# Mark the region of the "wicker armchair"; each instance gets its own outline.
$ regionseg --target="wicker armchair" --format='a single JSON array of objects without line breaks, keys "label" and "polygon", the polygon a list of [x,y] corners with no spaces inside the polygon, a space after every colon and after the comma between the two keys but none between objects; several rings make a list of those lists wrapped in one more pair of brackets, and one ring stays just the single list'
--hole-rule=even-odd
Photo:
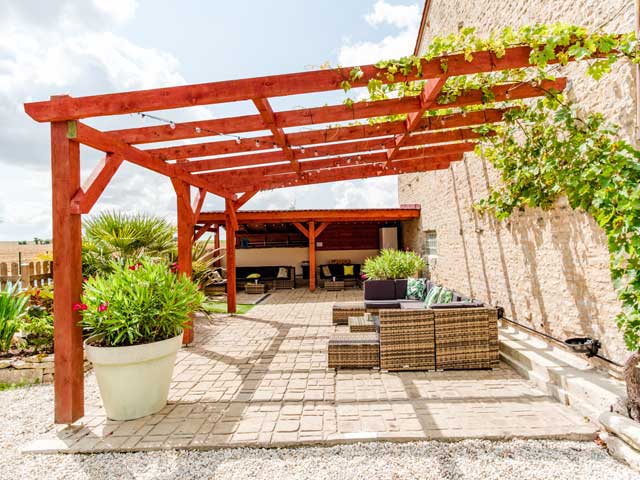
[{"label": "wicker armchair", "polygon": [[391,371],[404,370],[435,370],[436,364],[434,329],[434,314],[432,310],[423,309],[419,310],[381,309],[379,313],[380,323],[380,368]]},{"label": "wicker armchair", "polygon": [[497,367],[499,362],[498,331],[498,309],[483,307],[474,308],[433,309],[435,329],[435,353],[437,369],[487,369]]}]

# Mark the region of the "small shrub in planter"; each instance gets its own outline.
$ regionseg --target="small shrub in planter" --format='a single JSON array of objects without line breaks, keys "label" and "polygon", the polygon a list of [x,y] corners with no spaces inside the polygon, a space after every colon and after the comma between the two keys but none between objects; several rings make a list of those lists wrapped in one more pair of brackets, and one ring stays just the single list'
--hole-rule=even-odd
[{"label": "small shrub in planter", "polygon": [[390,249],[383,249],[378,256],[366,259],[362,270],[367,279],[378,280],[386,280],[405,279],[414,275],[425,267],[425,262],[419,255],[412,251],[401,251]]},{"label": "small shrub in planter", "polygon": [[81,324],[89,337],[85,342],[88,358],[93,364],[107,416],[115,420],[125,420],[137,418],[157,412],[166,404],[174,363],[190,314],[201,307],[204,297],[197,285],[184,275],[173,273],[165,262],[142,259],[139,263],[113,264],[111,273],[90,278],[85,284],[81,302],[73,306],[83,314]]}]

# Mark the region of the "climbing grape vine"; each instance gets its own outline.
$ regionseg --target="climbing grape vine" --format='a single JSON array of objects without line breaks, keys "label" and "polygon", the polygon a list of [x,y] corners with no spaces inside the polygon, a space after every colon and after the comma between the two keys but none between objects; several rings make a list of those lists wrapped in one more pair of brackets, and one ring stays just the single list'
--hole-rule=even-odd
[{"label": "climbing grape vine", "polygon": [[[571,207],[590,213],[607,236],[612,279],[623,308],[618,318],[618,325],[630,350],[640,350],[640,152],[621,137],[619,127],[608,122],[601,113],[583,111],[559,92],[550,91],[536,101],[522,102],[504,114],[504,123],[477,127],[483,138],[475,149],[497,169],[502,178],[476,206],[478,210],[492,213],[499,219],[506,219],[513,211],[529,207],[551,209],[561,196],[566,196]],[[571,61],[587,62],[586,75],[598,80],[611,71],[612,66],[621,59],[640,64],[640,51],[635,33],[612,34],[599,31],[591,32],[580,26],[557,24],[529,26],[516,30],[508,28],[484,37],[478,36],[473,28],[464,28],[459,33],[434,39],[421,57],[412,56],[377,63],[381,77],[369,81],[368,88],[371,100],[416,95],[420,93],[425,81],[402,82],[402,76],[421,69],[423,60],[432,60],[460,52],[470,62],[477,51],[491,51],[500,59],[508,47],[530,46],[530,67],[520,69],[448,78],[436,103],[443,107],[430,110],[426,115],[439,115],[481,108],[513,106],[514,102],[494,103],[492,87],[509,82],[530,82],[539,85],[542,80],[551,79]],[[462,108],[446,108],[467,91],[477,89],[483,92],[483,106]],[[363,76],[360,68],[354,68],[342,87],[349,92],[351,82]],[[373,119],[374,122],[397,120],[405,115]],[[446,75],[448,68],[446,59],[442,59],[440,67]],[[382,83],[382,78],[398,83]]]}]

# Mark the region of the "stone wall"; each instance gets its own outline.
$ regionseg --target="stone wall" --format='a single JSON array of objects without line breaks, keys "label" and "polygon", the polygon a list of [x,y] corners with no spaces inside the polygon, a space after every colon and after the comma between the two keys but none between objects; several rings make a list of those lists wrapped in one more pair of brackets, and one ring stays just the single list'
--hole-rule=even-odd
[{"label": "stone wall", "polygon": [[[605,236],[590,216],[571,210],[563,200],[552,211],[530,210],[515,214],[508,221],[498,222],[489,216],[476,214],[471,205],[485,196],[489,185],[497,181],[497,174],[487,162],[473,154],[467,154],[464,160],[442,171],[400,176],[399,185],[399,203],[422,203],[422,219],[403,225],[404,241],[417,250],[424,250],[424,231],[433,230],[437,233],[438,255],[431,267],[431,275],[435,280],[482,300],[505,307],[507,317],[559,338],[585,335],[599,338],[604,346],[603,355],[622,363],[628,354],[614,320],[620,307],[613,288],[608,267],[608,254]],[[598,26],[615,16],[604,28],[609,31],[631,31],[634,27],[633,2],[625,0],[540,0],[535,2],[523,0],[433,0],[422,47],[434,36],[455,32],[462,26],[476,26],[480,33],[510,25],[516,27],[528,23],[561,21],[591,27]],[[585,65],[572,65],[561,72],[572,80],[570,95],[588,110],[598,110],[622,126],[625,136],[633,138],[635,123],[635,82],[632,68],[626,64],[615,67],[615,71],[598,83],[584,77]]]}]

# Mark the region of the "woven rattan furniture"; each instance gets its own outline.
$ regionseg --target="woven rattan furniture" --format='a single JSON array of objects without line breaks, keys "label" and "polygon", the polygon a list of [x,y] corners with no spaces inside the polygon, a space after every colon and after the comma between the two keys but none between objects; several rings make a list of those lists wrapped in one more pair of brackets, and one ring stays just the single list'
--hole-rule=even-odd
[{"label": "woven rattan furniture", "polygon": [[380,368],[388,371],[409,370],[435,370],[436,364],[434,330],[434,312],[426,309],[417,310],[381,309],[379,313],[380,329]]},{"label": "woven rattan furniture", "polygon": [[245,286],[245,292],[248,294],[261,294],[265,293],[265,284],[263,283],[246,283]]},{"label": "woven rattan furniture", "polygon": [[334,303],[332,310],[332,320],[333,324],[338,325],[348,325],[348,318],[351,316],[360,316],[364,315],[365,311],[365,307],[363,302],[342,302],[340,303]]},{"label": "woven rattan furniture", "polygon": [[436,368],[440,370],[455,369],[487,369],[497,367],[499,362],[498,335],[498,313],[496,308],[481,308],[443,309],[432,309],[434,315],[435,333],[435,346]]},{"label": "woven rattan furniture", "polygon": [[377,333],[369,333],[360,332],[358,333],[335,333],[329,338],[328,345],[328,367],[331,368],[365,369],[376,368],[380,366],[380,360],[379,337]]},{"label": "woven rattan furniture", "polygon": [[376,332],[376,325],[371,315],[366,315],[364,316],[348,317],[348,323],[350,332]]},{"label": "woven rattan furniture", "polygon": [[324,286],[325,290],[330,291],[339,291],[344,290],[345,286],[345,282],[342,280],[325,280]]}]

